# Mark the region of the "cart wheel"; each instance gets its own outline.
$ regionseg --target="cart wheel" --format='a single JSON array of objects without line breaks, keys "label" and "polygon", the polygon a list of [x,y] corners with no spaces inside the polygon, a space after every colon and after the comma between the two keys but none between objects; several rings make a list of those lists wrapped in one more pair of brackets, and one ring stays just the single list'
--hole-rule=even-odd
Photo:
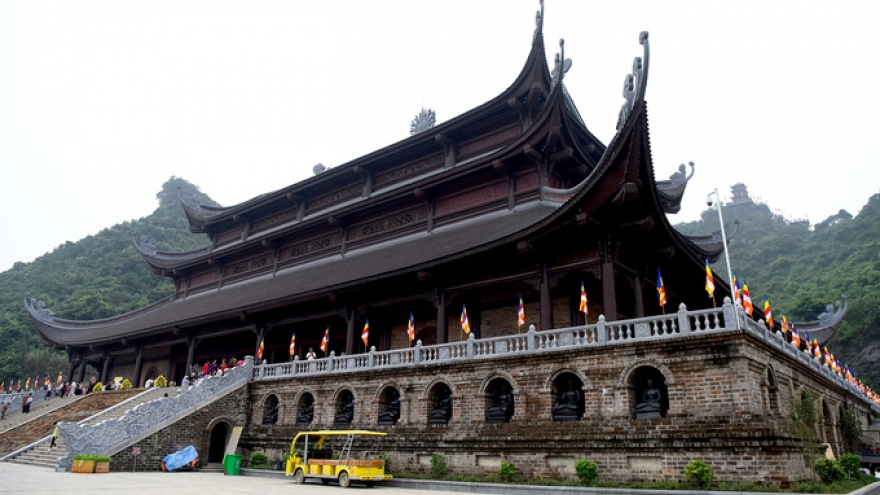
[{"label": "cart wheel", "polygon": [[348,472],[344,471],[342,471],[338,476],[339,487],[346,488],[350,486],[350,480]]},{"label": "cart wheel", "polygon": [[295,471],[293,478],[293,481],[297,484],[303,484],[305,480],[303,469],[299,468]]}]

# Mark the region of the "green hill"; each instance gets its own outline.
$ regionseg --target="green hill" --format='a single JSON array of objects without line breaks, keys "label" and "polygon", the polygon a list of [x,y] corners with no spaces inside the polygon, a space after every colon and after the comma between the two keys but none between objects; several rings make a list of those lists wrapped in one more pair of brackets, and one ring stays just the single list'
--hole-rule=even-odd
[{"label": "green hill", "polygon": [[[813,320],[824,310],[826,305],[847,294],[850,304],[846,319],[829,347],[837,357],[852,367],[861,379],[876,389],[880,388],[880,239],[880,194],[873,196],[856,218],[843,211],[811,227],[807,222],[790,222],[772,213],[766,205],[750,203],[724,206],[723,214],[729,226],[738,218],[740,228],[730,243],[731,262],[740,277],[748,282],[753,300],[760,303],[768,296],[777,317],[783,312],[792,320]],[[13,268],[0,274],[0,360],[0,379],[5,384],[10,380],[67,370],[65,353],[42,347],[22,305],[23,294],[30,290],[60,317],[83,320],[102,318],[134,310],[168,295],[173,289],[167,278],[153,274],[132,245],[132,236],[146,235],[160,250],[183,251],[205,246],[206,238],[189,232],[188,225],[177,199],[177,191],[195,195],[203,204],[217,204],[184,179],[172,177],[157,196],[160,205],[149,217],[119,224],[76,242],[68,242],[30,263],[16,263]],[[699,221],[675,225],[685,235],[707,234],[718,229],[717,211],[706,210]],[[727,278],[723,259],[712,267],[718,277]]]}]

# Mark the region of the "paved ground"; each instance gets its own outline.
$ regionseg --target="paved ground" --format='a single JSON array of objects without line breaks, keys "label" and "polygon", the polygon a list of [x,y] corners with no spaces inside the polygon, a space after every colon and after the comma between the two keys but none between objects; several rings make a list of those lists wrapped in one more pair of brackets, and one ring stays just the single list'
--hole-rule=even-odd
[{"label": "paved ground", "polygon": [[[92,474],[56,473],[48,469],[2,462],[0,466],[0,493],[7,495],[42,495],[46,494],[89,495],[123,494],[130,495],[150,494],[163,495],[252,494],[326,495],[343,493],[354,495],[359,493],[373,495],[403,495],[412,490],[378,486],[371,488],[354,485],[346,490],[334,485],[325,486],[313,481],[297,486],[291,480],[246,476],[227,476],[221,473],[186,472],[176,473],[153,472]],[[451,495],[456,492],[438,491],[420,491],[432,495]]]}]

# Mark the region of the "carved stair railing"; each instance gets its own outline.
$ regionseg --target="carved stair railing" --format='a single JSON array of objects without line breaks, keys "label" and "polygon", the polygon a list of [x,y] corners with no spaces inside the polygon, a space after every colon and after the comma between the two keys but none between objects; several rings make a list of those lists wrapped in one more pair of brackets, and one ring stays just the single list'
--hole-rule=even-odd
[{"label": "carved stair railing", "polygon": [[128,411],[121,418],[104,421],[95,425],[89,425],[63,422],[58,425],[67,449],[65,455],[59,458],[56,470],[69,471],[72,465],[74,454],[87,453],[102,455],[112,455],[136,443],[211,403],[237,390],[246,385],[253,373],[253,357],[247,356],[244,365],[228,369],[225,375],[208,377],[201,380],[173,397],[162,397],[156,400],[139,405]]}]

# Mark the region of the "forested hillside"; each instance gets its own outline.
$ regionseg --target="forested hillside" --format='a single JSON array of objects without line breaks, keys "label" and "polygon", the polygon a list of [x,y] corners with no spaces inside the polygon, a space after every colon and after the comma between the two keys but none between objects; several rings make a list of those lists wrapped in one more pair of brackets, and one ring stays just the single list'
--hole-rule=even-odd
[{"label": "forested hillside", "polygon": [[59,371],[68,371],[66,354],[43,346],[22,305],[25,292],[43,301],[60,317],[81,320],[104,318],[136,309],[169,295],[173,288],[167,278],[153,274],[132,245],[132,237],[146,235],[159,249],[188,250],[203,247],[207,242],[206,236],[190,233],[187,221],[177,198],[177,189],[186,194],[194,194],[204,204],[216,204],[183,179],[172,177],[157,195],[158,207],[152,214],[141,219],[116,225],[76,242],[68,242],[30,263],[17,263],[9,270],[0,274],[0,344],[0,377],[3,383],[49,372],[54,378]]},{"label": "forested hillside", "polygon": [[[811,227],[807,222],[789,222],[771,212],[767,206],[750,203],[724,206],[723,215],[730,229],[735,219],[740,221],[739,230],[730,242],[731,263],[741,279],[747,280],[753,300],[762,304],[767,295],[777,316],[784,312],[792,320],[813,320],[844,293],[851,303],[845,321],[829,347],[836,356],[854,369],[858,376],[875,389],[880,389],[880,253],[880,193],[855,217],[844,211]],[[194,195],[204,204],[216,204],[185,180],[172,177],[157,196],[159,206],[149,217],[116,225],[79,241],[66,243],[31,263],[18,263],[11,269],[0,274],[0,379],[2,383],[48,372],[54,375],[67,368],[65,353],[42,346],[23,309],[23,294],[30,290],[60,317],[83,320],[112,316],[139,308],[168,295],[173,288],[166,278],[153,274],[132,245],[132,236],[146,235],[159,249],[182,251],[202,247],[208,240],[202,235],[191,234],[177,198],[177,190]],[[699,221],[675,226],[685,235],[706,234],[719,229],[717,211],[706,210]],[[718,277],[727,278],[723,258],[712,268]]]},{"label": "forested hillside", "polygon": [[[880,269],[880,194],[875,194],[855,218],[844,210],[811,227],[807,222],[790,222],[772,213],[766,205],[750,203],[726,206],[721,210],[729,233],[736,219],[740,221],[737,234],[728,242],[731,264],[739,279],[747,281],[753,302],[763,307],[765,297],[769,297],[774,315],[778,318],[783,311],[790,320],[813,320],[825,310],[826,305],[840,299],[845,293],[849,300],[849,308],[841,328],[832,340],[829,348],[838,359],[850,365],[858,377],[875,388],[880,384]],[[699,221],[676,225],[677,230],[687,235],[706,234],[719,229],[717,210],[706,210]],[[717,277],[727,279],[727,269],[723,257],[712,267]]]}]

